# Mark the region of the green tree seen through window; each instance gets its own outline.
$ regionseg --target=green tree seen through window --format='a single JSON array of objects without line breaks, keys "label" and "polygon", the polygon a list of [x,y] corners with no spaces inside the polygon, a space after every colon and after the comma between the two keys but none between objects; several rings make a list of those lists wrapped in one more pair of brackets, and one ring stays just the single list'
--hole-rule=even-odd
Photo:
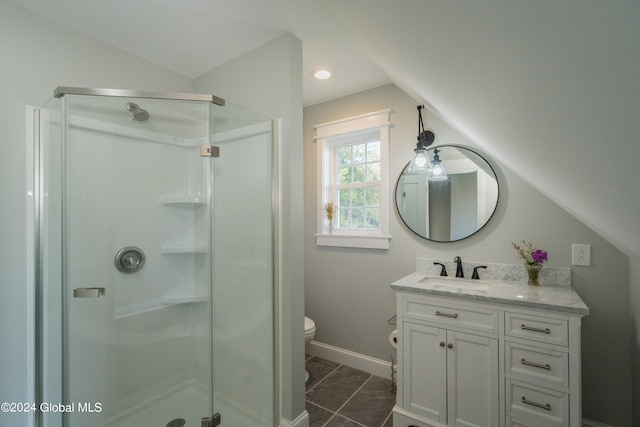
[{"label": "green tree seen through window", "polygon": [[337,227],[344,229],[372,229],[379,228],[379,200],[381,173],[380,152],[380,141],[369,141],[355,144],[341,145],[338,149],[338,183],[337,187],[338,213],[338,220]]}]

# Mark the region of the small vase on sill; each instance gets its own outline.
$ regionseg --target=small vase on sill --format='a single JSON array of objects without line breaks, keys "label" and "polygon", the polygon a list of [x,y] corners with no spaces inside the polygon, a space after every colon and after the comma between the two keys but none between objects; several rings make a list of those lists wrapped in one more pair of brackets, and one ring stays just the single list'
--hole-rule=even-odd
[{"label": "small vase on sill", "polygon": [[524,265],[528,275],[528,284],[534,286],[540,285],[539,284],[539,275],[541,268],[542,270],[542,265],[530,265],[525,263]]}]

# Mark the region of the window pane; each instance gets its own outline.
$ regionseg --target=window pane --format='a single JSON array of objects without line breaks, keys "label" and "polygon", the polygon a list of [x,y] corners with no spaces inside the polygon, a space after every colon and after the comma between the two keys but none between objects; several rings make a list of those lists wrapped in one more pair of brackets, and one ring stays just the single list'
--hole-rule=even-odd
[{"label": "window pane", "polygon": [[350,146],[341,146],[339,149],[339,164],[342,165],[346,165],[351,163],[352,159],[352,147]]},{"label": "window pane", "polygon": [[343,208],[339,209],[339,219],[338,228],[348,228],[350,227],[349,214],[349,209],[341,209]]},{"label": "window pane", "polygon": [[380,164],[381,163],[377,162],[375,163],[371,163],[367,165],[367,169],[368,173],[367,181],[370,182],[380,181],[381,177],[381,171]]},{"label": "window pane", "polygon": [[364,207],[365,205],[365,192],[363,187],[359,187],[361,188],[353,188],[351,194],[352,197],[351,204],[354,207]]},{"label": "window pane", "polygon": [[364,164],[360,164],[353,166],[353,178],[352,182],[354,183],[358,183],[365,182],[366,176],[366,165]]},{"label": "window pane", "polygon": [[365,163],[366,161],[366,145],[364,144],[357,144],[352,146],[353,148],[353,163]]},{"label": "window pane", "polygon": [[350,190],[348,189],[339,189],[339,206],[345,208],[350,206]]},{"label": "window pane", "polygon": [[351,228],[364,228],[365,226],[365,212],[363,208],[355,208],[351,210]]},{"label": "window pane", "polygon": [[366,198],[366,206],[369,207],[374,207],[379,206],[379,188],[377,187],[367,187],[365,192]]},{"label": "window pane", "polygon": [[377,141],[375,142],[371,142],[367,144],[367,161],[370,162],[375,162],[380,160],[380,143],[381,142]]},{"label": "window pane", "polygon": [[366,211],[366,219],[365,228],[379,228],[379,212],[377,208],[367,208]]},{"label": "window pane", "polygon": [[342,167],[340,168],[340,172],[339,183],[342,184],[348,184],[352,182],[351,169],[351,167]]}]

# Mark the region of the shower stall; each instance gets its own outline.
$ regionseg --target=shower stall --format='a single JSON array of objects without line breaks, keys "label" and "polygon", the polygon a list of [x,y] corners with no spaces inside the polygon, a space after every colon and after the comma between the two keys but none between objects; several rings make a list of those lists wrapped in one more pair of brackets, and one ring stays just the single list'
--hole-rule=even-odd
[{"label": "shower stall", "polygon": [[37,368],[36,425],[47,427],[129,426],[134,427],[225,426],[275,426],[276,408],[274,198],[274,121],[209,95],[159,93],[103,89],[57,88],[52,98],[37,112],[36,180],[37,184],[36,213]]}]

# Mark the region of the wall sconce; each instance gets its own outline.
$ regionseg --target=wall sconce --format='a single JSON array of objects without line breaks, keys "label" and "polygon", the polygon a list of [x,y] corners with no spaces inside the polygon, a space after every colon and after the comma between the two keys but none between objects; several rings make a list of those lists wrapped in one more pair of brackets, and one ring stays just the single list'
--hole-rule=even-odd
[{"label": "wall sconce", "polygon": [[431,161],[431,166],[428,171],[428,181],[444,181],[448,179],[445,168],[440,159],[438,154],[440,150],[436,148],[434,150],[434,157],[432,163]]},{"label": "wall sconce", "polygon": [[421,112],[424,106],[417,107],[419,117],[418,120],[418,141],[414,150],[415,154],[410,163],[408,172],[415,173],[426,173],[429,180],[433,181],[448,180],[446,172],[438,154],[439,150],[435,148],[433,161],[431,161],[428,155],[427,148],[435,141],[435,134],[429,130],[425,130]]},{"label": "wall sconce", "polygon": [[414,150],[415,154],[410,163],[409,171],[415,173],[428,173],[430,162],[426,149],[433,143],[435,136],[432,131],[425,131],[421,111],[425,106],[418,106],[417,108],[419,116],[418,123],[418,132],[416,148]]}]

